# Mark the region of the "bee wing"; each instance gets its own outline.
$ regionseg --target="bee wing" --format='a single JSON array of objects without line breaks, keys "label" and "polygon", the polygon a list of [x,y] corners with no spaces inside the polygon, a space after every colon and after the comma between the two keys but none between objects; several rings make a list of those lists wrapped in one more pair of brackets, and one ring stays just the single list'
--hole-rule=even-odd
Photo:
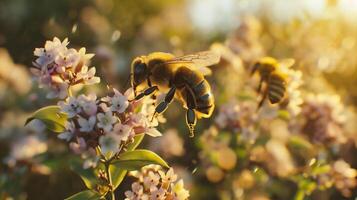
[{"label": "bee wing", "polygon": [[289,68],[295,64],[295,60],[291,58],[287,58],[289,59],[283,59],[279,61],[279,65],[282,67]]},{"label": "bee wing", "polygon": [[175,65],[181,65],[181,64],[192,69],[199,71],[204,75],[209,75],[213,72],[207,67],[216,64],[220,61],[220,55],[215,53],[211,51],[202,51],[204,52],[199,52],[194,54],[186,55],[174,58],[166,62],[166,64]]}]

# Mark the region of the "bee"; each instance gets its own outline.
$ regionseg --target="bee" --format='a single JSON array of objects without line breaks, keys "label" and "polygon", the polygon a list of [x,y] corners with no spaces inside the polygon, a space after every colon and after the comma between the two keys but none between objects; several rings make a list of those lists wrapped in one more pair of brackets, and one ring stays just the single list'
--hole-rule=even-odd
[{"label": "bee", "polygon": [[[131,65],[131,85],[134,91],[135,100],[138,100],[146,96],[152,95],[154,99],[157,90],[166,94],[164,100],[156,106],[154,116],[163,113],[174,99],[176,99],[181,102],[186,111],[186,123],[189,129],[190,137],[194,137],[194,130],[197,120],[197,119],[210,117],[215,107],[214,98],[212,94],[210,85],[204,77],[211,74],[211,70],[207,67],[218,63],[220,59],[220,56],[209,51],[204,51],[193,54],[177,57],[170,53],[156,52],[150,54],[146,56],[141,56],[134,59]],[[143,91],[138,94],[137,91]]]},{"label": "bee", "polygon": [[[295,63],[294,59],[286,59],[279,61],[271,57],[264,57],[254,64],[251,73],[252,76],[257,70],[260,76],[260,81],[257,90],[258,93],[262,93],[262,97],[258,105],[258,110],[262,106],[264,102],[267,97],[272,104],[280,103],[284,97],[286,92],[287,78],[287,74],[283,71],[290,67]],[[262,88],[264,83],[266,84],[264,91],[262,92]]]}]

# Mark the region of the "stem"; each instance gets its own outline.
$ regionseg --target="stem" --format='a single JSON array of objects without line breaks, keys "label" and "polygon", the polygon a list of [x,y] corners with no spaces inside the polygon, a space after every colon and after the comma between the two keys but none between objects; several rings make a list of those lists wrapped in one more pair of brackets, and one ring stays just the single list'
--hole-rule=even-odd
[{"label": "stem", "polygon": [[112,179],[109,167],[110,163],[111,162],[107,162],[103,164],[105,164],[106,173],[108,178],[110,189],[111,200],[115,200],[115,195],[112,185]]},{"label": "stem", "polygon": [[294,198],[294,200],[304,200],[305,196],[305,194],[303,190],[301,189],[299,189],[296,194]]}]

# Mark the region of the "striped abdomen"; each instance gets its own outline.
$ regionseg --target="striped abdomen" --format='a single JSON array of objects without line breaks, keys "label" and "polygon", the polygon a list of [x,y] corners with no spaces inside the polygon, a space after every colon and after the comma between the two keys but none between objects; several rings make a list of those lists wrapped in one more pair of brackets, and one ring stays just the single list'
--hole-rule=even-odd
[{"label": "striped abdomen", "polygon": [[269,101],[273,104],[278,103],[283,99],[286,89],[286,82],[284,76],[280,74],[274,73],[272,73],[269,78],[268,87],[268,95]]},{"label": "striped abdomen", "polygon": [[178,91],[177,94],[179,98],[178,99],[187,107],[193,106],[198,118],[206,118],[210,117],[214,109],[214,98],[211,92],[211,88],[209,84],[205,79],[203,75],[196,71],[194,71],[186,67],[180,67],[177,71],[174,78],[173,84],[177,87]]},{"label": "striped abdomen", "polygon": [[201,117],[206,118],[210,117],[214,109],[214,98],[211,92],[211,89],[209,84],[204,78],[200,83],[192,87],[192,89],[195,95],[196,99],[196,109],[194,109],[198,112],[197,114],[199,119]]}]

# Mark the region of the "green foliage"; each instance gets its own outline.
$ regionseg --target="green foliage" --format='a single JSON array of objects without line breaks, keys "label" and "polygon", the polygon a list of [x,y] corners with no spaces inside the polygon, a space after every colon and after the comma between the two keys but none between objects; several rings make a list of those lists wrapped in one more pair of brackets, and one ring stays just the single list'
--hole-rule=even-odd
[{"label": "green foliage", "polygon": [[37,119],[41,121],[45,124],[47,129],[53,132],[59,133],[64,131],[65,129],[65,124],[67,120],[67,118],[66,114],[60,112],[60,108],[57,106],[48,106],[40,109],[34,112],[31,117],[30,117],[26,120],[25,125],[32,121],[32,120]]},{"label": "green foliage", "polygon": [[103,199],[103,198],[100,194],[95,192],[91,190],[85,190],[83,191],[82,191],[71,196],[65,199],[66,200],[96,200]]},{"label": "green foliage", "polygon": [[88,189],[95,189],[98,184],[98,178],[94,169],[92,168],[84,169],[81,163],[77,161],[73,161],[71,164],[71,169],[79,175]]},{"label": "green foliage", "polygon": [[130,151],[135,150],[142,141],[145,135],[144,133],[140,134],[139,134],[135,136],[134,137],[134,142],[129,144],[127,147],[127,150]]},{"label": "green foliage", "polygon": [[128,151],[120,155],[120,157],[111,163],[119,168],[129,170],[137,170],[144,166],[151,164],[157,164],[167,168],[169,167],[167,163],[159,156],[153,152],[148,150],[140,149],[141,150]]},{"label": "green foliage", "polygon": [[127,175],[127,170],[121,168],[115,165],[110,165],[109,168],[110,174],[112,181],[113,189],[116,189],[121,183],[125,177],[126,173]]}]

